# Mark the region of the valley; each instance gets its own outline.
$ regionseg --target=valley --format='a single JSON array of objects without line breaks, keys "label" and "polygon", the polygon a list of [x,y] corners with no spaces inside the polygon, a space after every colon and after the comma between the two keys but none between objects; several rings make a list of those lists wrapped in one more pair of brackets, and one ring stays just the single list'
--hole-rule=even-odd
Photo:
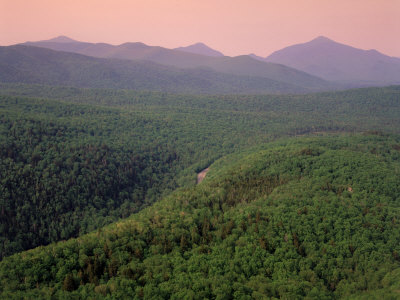
[{"label": "valley", "polygon": [[209,170],[209,168],[207,168],[203,170],[197,174],[197,184],[199,184],[203,181],[207,174]]},{"label": "valley", "polygon": [[150,46],[140,42],[116,44],[82,42],[62,35],[56,38],[0,47],[0,299],[398,299],[400,295],[400,60],[373,50],[363,50],[336,42],[323,36],[278,50],[266,57],[255,55],[229,56],[200,42],[179,47]]}]

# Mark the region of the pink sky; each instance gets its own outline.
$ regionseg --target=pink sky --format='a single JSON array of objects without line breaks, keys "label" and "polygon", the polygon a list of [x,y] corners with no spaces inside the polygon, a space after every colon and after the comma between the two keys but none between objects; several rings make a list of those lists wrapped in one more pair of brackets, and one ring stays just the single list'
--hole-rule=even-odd
[{"label": "pink sky", "polygon": [[102,0],[0,0],[0,45],[8,45],[28,41],[42,40],[61,35],[65,35],[78,40],[92,42],[104,42],[115,44],[140,41],[150,45],[158,45],[170,48],[188,45],[197,42],[203,42],[229,56],[251,53],[264,56],[287,45],[309,41],[321,34],[339,42],[363,49],[375,49],[388,55],[400,57],[400,0],[239,0]]}]

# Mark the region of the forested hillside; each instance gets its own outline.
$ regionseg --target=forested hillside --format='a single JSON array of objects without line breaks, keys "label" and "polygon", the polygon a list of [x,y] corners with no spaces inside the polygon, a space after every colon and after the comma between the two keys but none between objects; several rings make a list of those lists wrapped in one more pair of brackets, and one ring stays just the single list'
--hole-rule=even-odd
[{"label": "forested hillside", "polygon": [[[0,0],[0,300],[168,300],[337,300],[400,300],[400,61],[397,35],[400,23],[394,1],[357,1],[235,1],[7,1]],[[329,34],[356,47],[339,43],[322,36],[302,44],[292,44],[322,34]]]},{"label": "forested hillside", "polygon": [[398,136],[380,135],[343,135],[314,138],[294,138],[264,145],[223,158],[212,165],[206,179],[198,186],[177,191],[150,207],[129,218],[79,238],[42,247],[5,258],[0,264],[0,285],[1,297],[9,299],[34,298],[80,298],[100,299],[106,297],[117,299],[253,299],[278,298],[293,299],[310,298],[317,299],[350,298],[395,299],[399,297],[400,267],[400,221],[400,140]]},{"label": "forested hillside", "polygon": [[223,155],[281,137],[326,132],[363,132],[367,131],[399,133],[400,123],[399,87],[361,89],[335,93],[313,94],[300,96],[195,96],[121,90],[99,90],[38,86],[0,84],[0,111],[0,163],[1,257],[6,256],[19,251],[80,235],[134,213],[180,186],[195,184],[195,173]]}]

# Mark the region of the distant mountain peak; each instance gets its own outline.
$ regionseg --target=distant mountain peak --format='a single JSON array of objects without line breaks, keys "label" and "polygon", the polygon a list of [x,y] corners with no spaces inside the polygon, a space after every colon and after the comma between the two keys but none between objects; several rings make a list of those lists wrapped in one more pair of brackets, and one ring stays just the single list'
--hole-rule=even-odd
[{"label": "distant mountain peak", "polygon": [[209,48],[207,45],[201,42],[198,42],[192,45],[190,46],[200,46]]},{"label": "distant mountain peak", "polygon": [[248,54],[248,56],[254,59],[261,61],[265,61],[265,60],[264,58],[257,55],[253,53],[249,53],[251,54]]},{"label": "distant mountain peak", "polygon": [[319,36],[314,39],[309,42],[334,42],[334,41],[324,36]]},{"label": "distant mountain peak", "polygon": [[375,49],[368,49],[370,50],[365,50],[368,52],[374,54],[382,54],[380,52]]},{"label": "distant mountain peak", "polygon": [[180,47],[173,49],[176,50],[202,55],[208,56],[219,57],[224,56],[224,54],[218,51],[211,48],[205,44],[201,42],[200,42],[184,47]]},{"label": "distant mountain peak", "polygon": [[56,37],[48,40],[46,40],[46,42],[50,42],[65,43],[70,43],[77,42],[77,41],[70,38],[66,36],[61,35],[61,36]]},{"label": "distant mountain peak", "polygon": [[120,46],[133,46],[148,47],[152,47],[150,46],[149,46],[142,42],[127,42],[119,45]]},{"label": "distant mountain peak", "polygon": [[373,49],[369,50],[360,49],[334,41],[324,36],[320,36],[310,41],[305,43],[289,46],[280,50],[276,51],[266,58],[266,61],[283,64],[321,78],[332,81],[362,85],[383,85],[398,84],[400,76],[400,62],[396,59],[385,55]]}]

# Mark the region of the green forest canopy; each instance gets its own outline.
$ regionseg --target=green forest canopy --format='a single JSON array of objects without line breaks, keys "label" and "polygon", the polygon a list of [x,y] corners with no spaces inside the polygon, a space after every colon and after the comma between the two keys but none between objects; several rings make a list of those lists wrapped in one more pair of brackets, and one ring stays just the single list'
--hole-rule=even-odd
[{"label": "green forest canopy", "polygon": [[136,212],[178,187],[194,184],[194,173],[226,154],[281,137],[323,132],[353,132],[374,131],[399,133],[400,117],[399,87],[358,89],[342,92],[293,96],[195,96],[121,90],[100,90],[24,85],[1,84],[0,92],[8,95],[0,96],[0,146],[1,230],[0,256],[8,255],[23,250],[76,236],[88,232]]},{"label": "green forest canopy", "polygon": [[266,297],[297,299],[306,297],[320,299],[343,298],[364,298],[395,299],[399,297],[400,267],[400,219],[400,138],[383,135],[344,135],[313,138],[293,138],[267,144],[223,158],[212,165],[206,179],[197,186],[176,191],[153,205],[128,218],[78,238],[41,247],[5,258],[0,264],[1,297],[10,298],[54,297],[59,298],[102,298],[106,296],[118,299],[168,299],[262,299]]},{"label": "green forest canopy", "polygon": [[[305,95],[230,95],[200,96],[104,89],[84,89],[16,84],[0,84],[0,272],[0,291],[3,298],[55,297],[100,298],[107,296],[117,298],[223,298],[304,297],[325,298],[369,295],[378,298],[397,298],[399,288],[399,213],[400,87],[373,88]],[[211,170],[202,184],[195,186],[195,173],[211,164]],[[14,253],[49,243],[53,244],[10,256]]]}]

